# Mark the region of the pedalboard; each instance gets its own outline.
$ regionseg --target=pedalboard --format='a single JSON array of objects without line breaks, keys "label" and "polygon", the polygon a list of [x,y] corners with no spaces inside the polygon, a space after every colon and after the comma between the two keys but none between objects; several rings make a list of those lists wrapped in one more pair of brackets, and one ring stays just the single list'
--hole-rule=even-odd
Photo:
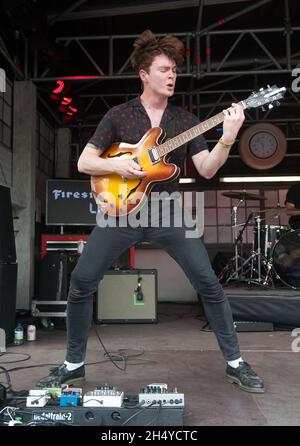
[{"label": "pedalboard", "polygon": [[153,383],[143,387],[138,395],[126,395],[115,387],[105,384],[83,394],[82,389],[70,387],[38,389],[31,389],[26,399],[26,407],[19,406],[15,407],[10,406],[1,410],[0,425],[38,425],[107,426],[183,426],[184,394],[178,393],[176,388],[169,392],[167,384]]}]

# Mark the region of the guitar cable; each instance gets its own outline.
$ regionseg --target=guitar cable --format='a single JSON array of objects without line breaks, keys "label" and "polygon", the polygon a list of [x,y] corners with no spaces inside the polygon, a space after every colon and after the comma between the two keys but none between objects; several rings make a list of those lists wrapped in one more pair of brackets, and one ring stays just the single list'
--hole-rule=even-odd
[{"label": "guitar cable", "polygon": [[137,274],[138,272],[137,286],[134,291],[135,295],[135,300],[138,302],[142,302],[144,298],[142,290],[142,278],[140,274],[140,272],[138,269]]}]

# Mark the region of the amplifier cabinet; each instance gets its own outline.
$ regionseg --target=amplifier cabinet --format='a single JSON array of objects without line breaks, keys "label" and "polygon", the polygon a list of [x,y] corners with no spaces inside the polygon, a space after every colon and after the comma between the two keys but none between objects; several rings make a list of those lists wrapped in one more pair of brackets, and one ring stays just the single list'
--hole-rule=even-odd
[{"label": "amplifier cabinet", "polygon": [[103,278],[99,283],[96,302],[95,323],[157,323],[157,270],[153,269],[134,269],[132,270],[113,270],[107,271]]}]

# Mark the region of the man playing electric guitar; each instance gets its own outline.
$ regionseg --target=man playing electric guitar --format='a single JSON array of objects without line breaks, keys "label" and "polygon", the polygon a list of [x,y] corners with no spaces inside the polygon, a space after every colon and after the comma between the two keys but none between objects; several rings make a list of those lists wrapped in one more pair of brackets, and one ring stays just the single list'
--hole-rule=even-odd
[{"label": "man playing electric guitar", "polygon": [[[95,190],[100,180],[102,195],[96,189],[97,201],[103,212],[112,215],[116,208],[105,188],[107,184],[114,183],[109,193],[120,199],[115,218],[122,218],[127,215],[130,197],[150,174],[157,175],[159,183],[153,187],[153,191],[165,190],[170,193],[178,189],[178,182],[161,182],[162,177],[168,178],[168,175],[160,175],[159,169],[155,171],[154,167],[161,157],[158,149],[153,150],[153,141],[150,142],[141,156],[134,156],[134,147],[149,129],[160,127],[171,137],[181,134],[199,123],[198,119],[192,114],[167,102],[174,93],[176,78],[176,66],[181,64],[183,59],[183,43],[178,39],[170,35],[157,39],[151,31],[146,31],[135,40],[131,60],[139,75],[143,88],[141,96],[113,108],[105,115],[81,154],[78,164],[79,171],[91,175]],[[206,250],[200,238],[186,238],[186,228],[156,224],[152,226],[138,227],[109,227],[95,227],[72,274],[68,302],[67,320],[68,328],[68,339],[66,360],[62,365],[52,370],[50,374],[38,383],[44,388],[83,379],[85,374],[84,366],[87,339],[92,316],[92,299],[101,278],[120,254],[136,243],[147,241],[160,245],[178,262],[202,299],[210,326],[216,335],[221,351],[227,364],[226,369],[227,380],[238,384],[240,388],[249,392],[264,393],[264,382],[241,357],[239,346],[228,301],[211,266]],[[204,139],[200,134],[187,143],[183,138],[183,144],[174,151],[171,160],[177,167],[172,167],[168,179],[174,179],[178,173],[177,168],[182,168],[186,153],[191,157],[199,175],[210,180],[227,160],[231,148],[244,121],[243,106],[234,103],[230,108],[223,110],[223,135],[210,152]],[[117,141],[124,141],[109,152],[110,156],[104,156],[109,148]],[[127,186],[124,194],[116,189],[123,181]],[[175,202],[172,214],[178,212],[178,206]],[[123,212],[121,203],[125,203]]]}]

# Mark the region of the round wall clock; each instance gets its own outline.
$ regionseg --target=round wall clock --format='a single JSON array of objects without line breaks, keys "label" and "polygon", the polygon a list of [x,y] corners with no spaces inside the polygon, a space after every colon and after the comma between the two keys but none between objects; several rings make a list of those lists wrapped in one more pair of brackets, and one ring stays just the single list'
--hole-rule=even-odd
[{"label": "round wall clock", "polygon": [[286,154],[287,144],[286,138],[283,132],[275,125],[267,123],[258,123],[260,124],[255,124],[247,128],[242,135],[239,142],[239,151],[241,158],[246,165],[255,169],[269,169],[279,164]]}]

